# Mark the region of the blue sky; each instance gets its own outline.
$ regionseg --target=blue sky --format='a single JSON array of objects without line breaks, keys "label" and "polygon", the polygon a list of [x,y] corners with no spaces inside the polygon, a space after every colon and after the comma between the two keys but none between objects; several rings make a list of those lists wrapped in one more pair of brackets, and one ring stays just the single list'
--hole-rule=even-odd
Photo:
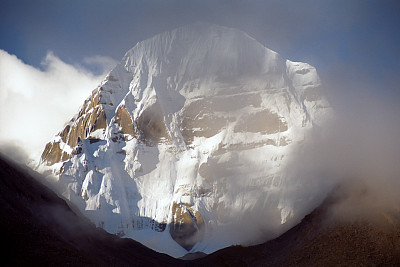
[{"label": "blue sky", "polygon": [[120,59],[126,51],[136,43],[163,31],[200,20],[242,29],[267,46],[289,59],[308,62],[317,67],[323,79],[328,83],[333,79],[330,72],[342,72],[341,75],[355,72],[369,83],[381,86],[396,87],[399,81],[398,74],[400,67],[400,33],[398,29],[400,25],[400,1],[378,0],[357,0],[271,1],[136,1],[117,0],[111,1],[101,0],[71,1],[49,0],[24,1],[18,0],[3,0],[0,4],[0,48],[15,55],[26,63],[38,67],[49,50],[68,63],[79,62],[86,56],[100,55]]},{"label": "blue sky", "polygon": [[[332,178],[362,177],[369,183],[368,191],[373,201],[390,199],[393,190],[397,200],[400,174],[400,49],[400,0],[234,0],[148,0],[144,1],[112,0],[0,0],[0,152],[26,163],[30,159],[39,159],[45,145],[77,112],[85,99],[104,77],[106,73],[126,52],[138,42],[167,30],[198,21],[203,21],[240,29],[282,56],[293,61],[307,62],[316,67],[336,116],[323,135],[310,138],[313,142],[290,165],[290,170],[312,177],[328,180]],[[316,187],[325,183],[318,179],[316,184],[310,187],[309,196],[315,195]],[[377,203],[367,202],[365,206],[368,210]]]},{"label": "blue sky", "polygon": [[[140,41],[167,30],[198,21],[205,21],[242,30],[282,56],[291,60],[307,62],[316,67],[333,105],[345,110],[360,96],[368,95],[370,99],[396,106],[400,98],[400,1],[392,0],[318,0],[242,1],[238,0],[194,1],[175,0],[169,1],[83,0],[1,0],[0,5],[0,49],[4,51],[0,59],[7,70],[6,64],[15,63],[18,71],[23,69],[35,77],[36,87],[40,87],[36,73],[41,75],[40,82],[47,77],[52,76],[51,85],[61,83],[65,70],[82,84],[96,84],[108,67],[121,58],[127,50]],[[45,95],[44,89],[27,89],[30,100],[26,97],[26,103],[37,101],[31,95],[38,90]],[[53,99],[69,88],[61,85],[54,90]],[[1,87],[0,94],[5,102],[14,103],[5,99],[5,87]],[[82,95],[75,93],[78,103],[83,102]],[[0,130],[0,140],[9,133]],[[81,94],[86,95],[95,87],[90,87]],[[73,112],[68,109],[65,116],[71,117]],[[2,114],[9,107],[3,105]],[[65,121],[64,117],[53,119]],[[61,129],[57,123],[54,129]],[[22,70],[20,76],[27,74]]]}]

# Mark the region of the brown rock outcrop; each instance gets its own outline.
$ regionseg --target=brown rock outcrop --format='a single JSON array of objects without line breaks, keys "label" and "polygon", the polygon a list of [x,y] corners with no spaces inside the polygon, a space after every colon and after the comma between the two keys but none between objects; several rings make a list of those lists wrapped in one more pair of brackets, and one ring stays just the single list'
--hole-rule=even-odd
[{"label": "brown rock outcrop", "polygon": [[[99,90],[95,90],[88,99],[85,100],[84,104],[76,118],[71,120],[69,124],[58,134],[61,138],[63,142],[67,144],[73,149],[78,144],[78,138],[87,138],[93,132],[99,129],[105,129],[107,125],[106,117],[101,103],[100,102],[101,95]],[[55,163],[69,159],[70,155],[62,150],[59,142],[51,142],[46,145],[41,157],[48,165],[52,165]]]},{"label": "brown rock outcrop", "polygon": [[120,106],[117,110],[115,116],[115,123],[116,123],[121,126],[121,130],[123,134],[128,134],[134,137],[136,137],[137,136],[131,115],[130,115],[125,106]]},{"label": "brown rock outcrop", "polygon": [[53,165],[53,164],[58,162],[67,160],[71,156],[67,153],[62,151],[60,147],[60,143],[58,142],[50,142],[48,143],[47,143],[44,150],[42,154],[42,159],[46,161],[47,165]]},{"label": "brown rock outcrop", "polygon": [[233,132],[252,132],[256,133],[259,132],[263,134],[271,134],[286,131],[288,128],[287,123],[280,118],[277,114],[272,112],[268,110],[264,110],[262,111],[244,116],[236,125]]},{"label": "brown rock outcrop", "polygon": [[204,231],[205,225],[203,218],[200,213],[188,204],[186,203],[179,203],[173,202],[172,213],[173,220],[170,226],[170,234],[173,239],[180,245],[184,248],[189,251],[197,242],[201,241],[204,235]]}]

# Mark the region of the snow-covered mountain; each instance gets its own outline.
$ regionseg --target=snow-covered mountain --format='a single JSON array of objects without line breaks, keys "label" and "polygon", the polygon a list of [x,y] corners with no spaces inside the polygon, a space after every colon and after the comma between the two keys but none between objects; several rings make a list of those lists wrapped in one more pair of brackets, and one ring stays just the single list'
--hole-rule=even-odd
[{"label": "snow-covered mountain", "polygon": [[276,235],[288,227],[288,222],[298,214],[298,201],[288,197],[288,183],[302,185],[286,171],[292,151],[300,147],[310,130],[323,121],[330,109],[322,91],[321,84],[315,68],[306,63],[294,62],[285,59],[239,30],[202,23],[198,23],[160,34],[137,44],[125,54],[122,60],[107,76],[85,101],[81,109],[45,147],[38,170],[55,174],[63,194],[80,208],[83,213],[99,226],[111,233],[135,239],[154,249],[176,256],[181,256],[190,251],[210,252],[228,245],[248,242],[263,235]]}]

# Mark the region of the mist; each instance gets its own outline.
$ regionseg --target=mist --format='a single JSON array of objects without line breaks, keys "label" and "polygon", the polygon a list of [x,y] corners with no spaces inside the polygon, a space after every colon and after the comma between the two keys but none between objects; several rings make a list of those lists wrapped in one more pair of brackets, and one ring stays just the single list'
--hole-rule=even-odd
[{"label": "mist", "polygon": [[[244,212],[240,211],[236,214],[245,214],[220,231],[213,242],[217,245],[228,241],[234,244],[242,244],[247,245],[261,243],[277,237],[297,224],[308,214],[318,207],[329,197],[335,196],[335,201],[329,209],[327,223],[338,222],[350,222],[360,219],[364,221],[374,223],[382,219],[384,212],[395,209],[400,210],[400,197],[398,193],[400,188],[400,126],[399,122],[400,109],[393,95],[376,94],[364,87],[359,88],[352,86],[326,88],[332,110],[332,116],[323,124],[314,126],[306,136],[305,142],[291,151],[288,162],[283,171],[283,176],[285,187],[278,192],[269,192],[269,200],[259,192],[252,192],[253,196],[258,198],[258,203]],[[294,212],[287,221],[281,224],[281,211],[279,207],[289,206]],[[233,193],[233,197],[240,197],[244,189],[239,183]],[[275,196],[279,196],[282,202],[275,203]],[[234,182],[230,181],[231,187]]]},{"label": "mist", "polygon": [[302,214],[308,214],[323,201],[325,197],[333,193],[340,188],[337,204],[331,210],[331,219],[348,221],[357,218],[369,220],[376,216],[376,212],[382,212],[387,209],[399,208],[400,200],[398,192],[400,188],[400,125],[398,121],[400,114],[400,109],[393,95],[378,94],[363,87],[359,88],[350,86],[338,88],[333,87],[328,89],[334,113],[333,118],[327,121],[325,125],[313,129],[303,147],[293,153],[291,161],[286,168],[301,185],[292,190],[291,196],[295,199],[298,206],[294,208]]},{"label": "mist", "polygon": [[[9,52],[0,49],[0,151],[18,162],[27,163],[40,157],[45,145],[77,111],[79,107],[105,76],[124,52],[136,43],[161,32],[198,21],[205,21],[243,30],[269,48],[278,52],[283,58],[310,63],[317,69],[334,113],[332,119],[314,128],[300,148],[292,151],[285,170],[287,187],[278,192],[285,203],[273,202],[265,198],[260,191],[253,195],[261,201],[244,212],[244,216],[225,228],[215,239],[216,245],[238,240],[248,240],[243,244],[252,244],[274,238],[299,222],[337,188],[344,188],[338,201],[330,211],[332,220],[350,220],[356,217],[373,218],[373,212],[399,206],[400,172],[400,149],[399,66],[398,4],[393,1],[376,2],[354,1],[260,1],[251,3],[239,1],[178,1],[164,3],[157,1],[136,1],[129,3],[112,2],[76,1],[67,4],[48,1],[45,8],[35,3],[2,4],[0,47]],[[281,226],[281,211],[276,207],[288,206],[297,212]],[[239,183],[231,194],[233,199],[242,193]]]},{"label": "mist", "polygon": [[[65,63],[52,52],[48,52],[41,65],[42,70],[26,64],[13,55],[11,55],[4,50],[0,50],[0,125],[0,150],[5,154],[21,162],[26,163],[33,159],[38,159],[44,146],[78,110],[79,107],[90,93],[98,85],[105,75],[116,63],[112,58],[99,56],[84,58],[81,65],[77,64],[73,65]],[[96,68],[91,68],[94,64]]]}]

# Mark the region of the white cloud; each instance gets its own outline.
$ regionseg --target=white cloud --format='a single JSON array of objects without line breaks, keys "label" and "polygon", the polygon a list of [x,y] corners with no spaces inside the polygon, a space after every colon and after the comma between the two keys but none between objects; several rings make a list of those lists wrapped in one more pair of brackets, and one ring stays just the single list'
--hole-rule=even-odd
[{"label": "white cloud", "polygon": [[95,56],[89,57],[85,57],[83,60],[84,63],[89,66],[94,67],[101,70],[101,72],[105,72],[109,71],[116,66],[118,62],[112,58],[104,56],[97,55]]},{"label": "white cloud", "polygon": [[[23,62],[14,55],[11,55],[0,49],[0,150],[7,144],[13,143],[25,149],[30,157],[38,158],[46,143],[61,130],[65,122],[72,118],[84,101],[97,86],[106,74],[95,75],[86,69],[65,63],[50,51],[42,61],[43,70],[38,69]],[[100,64],[100,69],[108,71],[111,64],[115,61],[106,57],[98,57],[83,59],[91,64]]]}]

